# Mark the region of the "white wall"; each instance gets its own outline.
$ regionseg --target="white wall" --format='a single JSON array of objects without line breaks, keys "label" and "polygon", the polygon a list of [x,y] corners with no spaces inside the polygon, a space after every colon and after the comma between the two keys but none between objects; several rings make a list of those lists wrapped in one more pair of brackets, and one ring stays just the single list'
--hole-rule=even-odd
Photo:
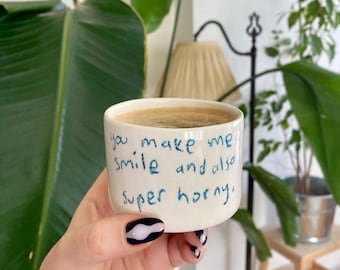
[{"label": "white wall", "polygon": [[[255,11],[261,16],[260,21],[263,28],[262,33],[259,37],[257,46],[258,52],[257,70],[261,71],[272,67],[276,64],[264,54],[264,47],[271,43],[272,39],[271,32],[275,26],[280,11],[287,9],[292,1],[248,0],[230,0],[226,1],[216,0],[197,0],[193,1],[183,0],[182,5],[181,19],[177,36],[178,41],[192,40],[192,32],[196,32],[201,25],[208,20],[215,19],[222,23],[234,46],[241,51],[248,51],[250,47],[250,37],[246,34],[245,30],[249,22],[248,16]],[[208,243],[207,253],[202,262],[195,267],[186,265],[183,270],[195,269],[200,270],[212,269],[216,270],[237,269],[245,269],[245,240],[244,235],[239,226],[232,221],[228,221],[214,229]],[[149,57],[148,78],[148,95],[150,96],[156,86],[163,71],[173,24],[174,10],[174,4],[173,9],[158,31],[148,36]],[[249,58],[235,55],[227,46],[221,34],[214,25],[207,27],[200,36],[198,40],[218,40],[237,81],[239,82],[248,77],[250,71]],[[278,222],[273,206],[256,186],[254,215],[257,225],[262,228],[277,226]],[[287,157],[280,153],[267,162],[266,166],[285,176],[291,174],[289,167],[285,165]],[[257,89],[264,89],[272,86],[274,76],[267,76],[257,80]],[[248,101],[249,93],[249,85],[241,89],[244,99]],[[340,53],[332,66],[334,70],[339,71]],[[245,140],[244,155],[246,160],[248,150],[247,137]],[[243,199],[242,206],[246,206],[246,180]],[[336,223],[340,224],[340,212],[338,206],[336,217]],[[277,158],[281,158],[281,162],[277,162]]]}]

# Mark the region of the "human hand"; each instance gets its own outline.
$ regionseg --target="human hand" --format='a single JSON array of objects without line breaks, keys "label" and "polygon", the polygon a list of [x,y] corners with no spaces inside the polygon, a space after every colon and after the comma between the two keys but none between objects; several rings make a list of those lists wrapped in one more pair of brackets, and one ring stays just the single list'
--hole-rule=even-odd
[{"label": "human hand", "polygon": [[46,256],[39,270],[114,270],[168,270],[186,263],[197,263],[203,256],[205,252],[205,245],[208,235],[207,229],[194,232],[170,234],[164,233],[164,225],[161,220],[133,214],[117,214],[111,209],[108,192],[108,179],[106,169],[99,176],[79,205],[66,232]]}]

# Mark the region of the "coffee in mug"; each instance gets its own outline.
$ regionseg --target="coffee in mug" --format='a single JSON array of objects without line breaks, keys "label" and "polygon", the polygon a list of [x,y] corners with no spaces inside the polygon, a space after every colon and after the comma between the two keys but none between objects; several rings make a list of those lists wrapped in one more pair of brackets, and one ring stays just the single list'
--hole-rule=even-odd
[{"label": "coffee in mug", "polygon": [[124,113],[115,117],[115,119],[127,123],[145,126],[169,128],[188,128],[208,126],[220,124],[228,122],[237,118],[237,114],[233,112],[219,109],[200,107],[166,107],[146,109],[136,110]]}]

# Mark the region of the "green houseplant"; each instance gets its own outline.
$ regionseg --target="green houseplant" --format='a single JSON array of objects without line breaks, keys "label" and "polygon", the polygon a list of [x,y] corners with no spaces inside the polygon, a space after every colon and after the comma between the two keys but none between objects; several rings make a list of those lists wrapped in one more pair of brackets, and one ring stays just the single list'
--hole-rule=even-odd
[{"label": "green houseplant", "polygon": [[[257,124],[265,128],[267,136],[275,129],[279,129],[282,135],[282,139],[276,135],[263,137],[259,140],[262,150],[259,154],[257,162],[261,162],[273,152],[284,151],[288,153],[288,163],[293,169],[293,175],[288,179],[293,186],[300,204],[301,212],[298,224],[298,237],[300,241],[322,241],[326,240],[330,232],[332,218],[335,211],[335,203],[328,191],[324,180],[311,174],[312,163],[314,155],[310,148],[309,143],[300,127],[299,123],[296,124],[295,114],[291,109],[291,102],[287,97],[285,91],[280,90],[280,86],[277,82],[273,89],[263,91],[258,94],[256,114]],[[295,1],[282,18],[289,31],[274,30],[274,44],[266,48],[266,54],[276,59],[278,66],[293,59],[305,59],[317,64],[322,56],[327,56],[329,63],[334,59],[336,48],[334,33],[340,22],[339,1],[320,1],[313,0],[309,1]],[[329,214],[319,212],[327,223],[319,226],[324,226],[324,233],[315,232],[304,226],[309,223],[311,218],[315,219],[315,213],[312,217],[306,207],[309,207],[309,200],[313,200],[314,205],[319,202],[328,207]]]},{"label": "green houseplant", "polygon": [[[339,91],[336,87],[335,81],[339,80],[339,75],[328,71],[318,66],[316,60],[324,50],[327,51],[330,59],[334,58],[335,43],[328,43],[328,48],[319,35],[326,34],[329,40],[330,30],[336,28],[339,23],[339,13],[332,4],[332,0],[327,2],[328,6],[323,6],[317,1],[299,1],[298,11],[292,11],[288,17],[289,27],[298,26],[298,41],[292,44],[289,38],[278,39],[279,31],[274,32],[276,45],[267,48],[267,54],[276,57],[281,56],[280,46],[286,47],[284,52],[293,57],[297,56],[302,60],[284,65],[278,60],[278,68],[265,71],[257,76],[259,76],[276,71],[282,71],[286,94],[278,94],[275,89],[262,92],[258,95],[257,118],[260,124],[266,127],[267,132],[280,126],[286,133],[290,123],[289,118],[297,117],[298,127],[291,130],[292,134],[286,135],[286,143],[275,139],[262,139],[258,142],[263,146],[257,161],[260,161],[273,152],[277,151],[281,145],[287,150],[291,145],[298,156],[301,151],[301,145],[310,147],[319,162],[327,184],[336,201],[339,205],[339,184],[334,174],[329,170],[335,170],[339,164],[339,160],[333,151],[337,151],[336,139],[339,135],[338,122],[335,115],[339,113]],[[302,171],[298,159],[296,172],[299,185],[308,190],[309,184],[310,161],[306,162],[306,170]],[[274,178],[280,181],[280,177],[274,175],[257,166],[247,166],[246,169],[250,171],[257,180],[264,181],[268,178]],[[296,226],[292,223],[283,225],[285,239],[288,244],[295,244],[295,236]],[[273,117],[283,109],[285,104],[291,105],[275,126]],[[283,214],[279,212],[281,222],[288,219]],[[306,160],[311,160],[305,155],[301,155]],[[315,26],[315,22],[319,22],[319,27]],[[331,109],[333,113],[324,113]],[[330,122],[335,126],[329,127]],[[314,31],[315,27],[321,31]]]},{"label": "green houseplant", "polygon": [[[337,177],[340,166],[340,160],[336,154],[340,149],[337,139],[340,135],[340,121],[337,116],[340,112],[340,92],[338,88],[340,81],[340,75],[328,70],[308,61],[301,60],[284,65],[280,67],[264,71],[254,77],[258,77],[275,72],[282,72],[288,98],[292,106],[292,111],[296,117],[300,127],[319,163],[329,189],[337,204],[340,204],[340,182]],[[281,193],[276,190],[284,186],[278,182],[284,182],[278,177],[259,166],[251,164],[247,164],[244,168],[250,172],[259,183],[262,188],[272,201],[275,202],[281,222],[284,238],[287,244],[292,245],[296,245],[296,238],[294,234],[296,231],[296,225],[294,219],[295,214],[289,206],[286,201],[272,196]],[[218,99],[221,100],[243,85],[250,82],[251,79],[246,79]]]},{"label": "green houseplant", "polygon": [[[285,18],[284,24],[288,26],[288,33],[281,30],[273,30],[273,35],[274,41],[273,45],[266,47],[266,54],[276,60],[278,66],[293,59],[308,59],[316,64],[323,55],[327,55],[330,63],[334,58],[336,49],[335,39],[333,35],[340,22],[339,2],[335,1],[328,1],[324,4],[319,1],[298,1],[292,5],[290,9],[285,16],[281,19]],[[261,162],[270,154],[277,151],[281,147],[289,153],[289,160],[294,170],[296,179],[296,188],[307,194],[309,193],[309,181],[313,156],[313,152],[309,151],[308,145],[304,140],[303,134],[297,125],[294,125],[294,115],[291,110],[289,101],[286,96],[286,94],[279,91],[280,86],[278,82],[274,82],[274,88],[269,90],[262,91],[258,93],[256,116],[257,122],[257,126],[263,126],[267,132],[272,131],[274,127],[280,129],[283,135],[283,139],[265,138],[261,139],[257,142],[263,147],[257,158],[257,162]]]}]

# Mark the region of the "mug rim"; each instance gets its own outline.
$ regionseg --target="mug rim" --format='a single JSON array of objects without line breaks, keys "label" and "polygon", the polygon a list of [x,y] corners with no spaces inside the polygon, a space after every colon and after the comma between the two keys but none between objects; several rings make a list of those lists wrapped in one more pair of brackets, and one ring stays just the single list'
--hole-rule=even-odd
[{"label": "mug rim", "polygon": [[[132,99],[120,102],[112,105],[105,110],[104,115],[104,121],[117,124],[128,127],[135,127],[160,130],[162,129],[170,131],[173,130],[189,130],[204,129],[226,125],[237,125],[243,121],[244,117],[243,112],[238,108],[234,105],[222,102],[209,100],[189,98],[184,98],[170,97],[164,98],[161,97],[157,98],[140,98]],[[163,127],[148,126],[130,123],[125,122],[114,119],[114,115],[126,113],[135,110],[163,107],[164,105],[168,107],[181,106],[203,107],[229,110],[233,111],[236,115],[235,119],[222,123],[213,125],[196,127],[181,128]],[[141,105],[142,106],[134,107],[137,105]]]}]

